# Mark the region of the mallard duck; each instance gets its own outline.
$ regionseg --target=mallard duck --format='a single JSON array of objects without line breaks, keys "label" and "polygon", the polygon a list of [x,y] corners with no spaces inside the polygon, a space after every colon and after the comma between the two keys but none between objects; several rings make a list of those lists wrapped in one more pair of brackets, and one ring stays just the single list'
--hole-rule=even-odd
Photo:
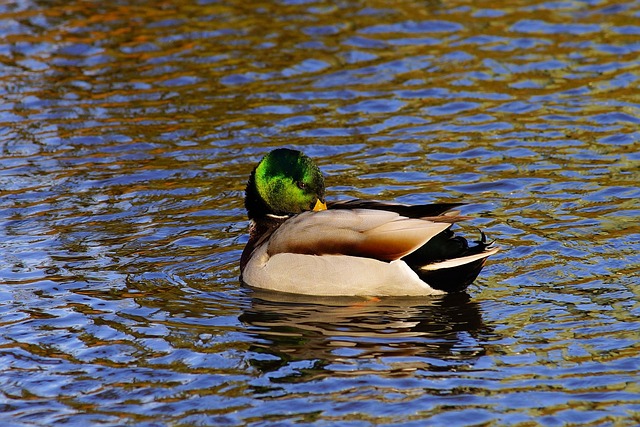
[{"label": "mallard duck", "polygon": [[252,171],[246,188],[245,205],[251,223],[249,240],[240,258],[241,280],[251,287],[298,294],[333,296],[408,296],[441,294],[463,290],[475,280],[488,258],[500,249],[486,242],[485,234],[471,247],[465,238],[454,235],[451,225],[468,218],[453,209],[463,204],[455,203],[412,205],[394,204],[375,201],[355,200],[326,203],[324,177],[317,165],[300,151],[281,148],[269,152]]}]

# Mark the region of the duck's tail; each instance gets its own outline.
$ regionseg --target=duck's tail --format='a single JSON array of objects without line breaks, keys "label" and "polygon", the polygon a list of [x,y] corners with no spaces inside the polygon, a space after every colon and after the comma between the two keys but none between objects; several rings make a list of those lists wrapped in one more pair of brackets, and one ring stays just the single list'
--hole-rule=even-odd
[{"label": "duck's tail", "polygon": [[477,241],[477,245],[465,248],[462,252],[451,258],[429,261],[425,264],[419,265],[413,263],[412,268],[424,282],[433,288],[447,292],[454,292],[463,291],[475,280],[482,269],[488,257],[498,252],[500,248],[493,245],[493,242],[486,243],[486,236],[481,231],[481,240]]}]

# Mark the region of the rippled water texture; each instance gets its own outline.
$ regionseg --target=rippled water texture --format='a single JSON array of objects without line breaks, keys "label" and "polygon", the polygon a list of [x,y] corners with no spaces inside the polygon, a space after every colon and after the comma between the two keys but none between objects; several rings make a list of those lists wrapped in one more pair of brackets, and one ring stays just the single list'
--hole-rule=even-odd
[{"label": "rippled water texture", "polygon": [[[640,425],[640,206],[640,1],[524,1],[280,2],[20,0],[0,3],[0,390],[0,424],[10,426],[166,425],[177,426],[316,426],[533,425]],[[239,285],[238,261],[248,227],[242,200],[245,182],[253,166],[271,147],[298,147],[316,159],[327,176],[329,199],[366,198],[404,202],[467,201],[464,212],[477,218],[458,229],[472,238],[480,227],[503,247],[466,293],[442,298],[386,299],[302,299],[252,291]]]}]

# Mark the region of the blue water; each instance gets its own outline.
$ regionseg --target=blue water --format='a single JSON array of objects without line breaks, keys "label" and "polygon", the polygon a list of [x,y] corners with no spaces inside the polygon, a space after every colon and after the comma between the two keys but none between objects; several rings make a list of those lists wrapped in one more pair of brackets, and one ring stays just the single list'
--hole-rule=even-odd
[{"label": "blue water", "polygon": [[[520,2],[515,4],[407,2],[396,4],[345,2],[152,2],[19,1],[0,4],[0,391],[0,424],[10,426],[214,426],[635,425],[640,424],[640,225],[639,2]],[[502,247],[467,292],[446,297],[362,299],[296,297],[249,290],[240,285],[238,260],[248,234],[242,194],[251,169],[267,151],[280,146],[299,148],[317,161],[326,176],[329,200],[358,197],[407,203],[468,202],[462,213],[476,217],[457,230],[473,239],[481,228]]]}]

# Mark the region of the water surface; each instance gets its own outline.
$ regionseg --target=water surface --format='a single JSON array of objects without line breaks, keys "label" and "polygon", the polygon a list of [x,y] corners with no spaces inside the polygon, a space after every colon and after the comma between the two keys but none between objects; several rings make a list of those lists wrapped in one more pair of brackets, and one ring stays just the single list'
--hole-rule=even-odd
[{"label": "water surface", "polygon": [[[77,1],[8,1],[0,5],[0,257],[0,421],[10,426],[91,425],[181,426],[380,425],[635,425],[640,423],[640,279],[640,132],[640,5],[637,1],[485,2],[233,2],[197,1],[99,2]],[[410,203],[467,201],[464,212],[477,218],[458,229],[473,239],[480,227],[503,247],[466,293],[437,298],[313,299],[251,291],[239,283],[238,259],[248,236],[242,194],[251,168],[269,150],[280,145],[301,149],[317,160],[327,177],[329,199],[368,198]]]}]

